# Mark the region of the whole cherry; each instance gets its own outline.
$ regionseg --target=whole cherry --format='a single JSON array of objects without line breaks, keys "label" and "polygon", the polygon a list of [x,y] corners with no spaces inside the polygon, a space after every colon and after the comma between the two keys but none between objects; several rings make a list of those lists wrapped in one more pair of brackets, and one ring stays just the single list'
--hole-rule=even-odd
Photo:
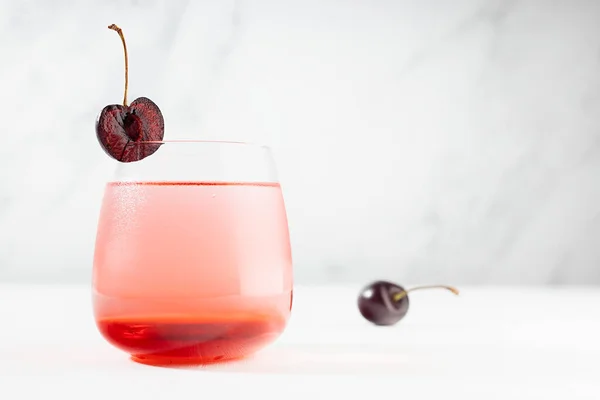
[{"label": "whole cherry", "polygon": [[420,286],[406,289],[399,285],[388,281],[379,280],[370,283],[361,290],[357,300],[358,308],[362,316],[369,321],[376,325],[383,326],[393,325],[406,316],[410,305],[408,294],[413,291],[425,289],[442,288],[450,291],[456,295],[460,292],[452,286],[436,285]]},{"label": "whole cherry", "polygon": [[113,24],[107,27],[119,34],[124,48],[125,64],[125,85],[123,101],[122,105],[112,104],[103,108],[96,121],[96,134],[99,142],[106,153],[111,157],[121,162],[131,162],[138,161],[154,153],[158,148],[164,136],[164,119],[158,106],[151,100],[145,97],[136,98],[129,106],[127,102],[128,82],[128,58],[126,42],[122,30],[117,25]]}]

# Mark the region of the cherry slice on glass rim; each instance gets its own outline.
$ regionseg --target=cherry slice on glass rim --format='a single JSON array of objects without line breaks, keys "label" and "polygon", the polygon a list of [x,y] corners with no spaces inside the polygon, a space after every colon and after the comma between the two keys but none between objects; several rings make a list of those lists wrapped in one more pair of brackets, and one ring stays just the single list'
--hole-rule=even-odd
[{"label": "cherry slice on glass rim", "polygon": [[164,118],[158,106],[151,100],[146,97],[140,97],[134,100],[131,104],[127,106],[128,76],[128,59],[126,43],[121,28],[113,24],[107,28],[117,31],[123,44],[125,59],[125,85],[123,105],[112,104],[103,108],[96,121],[96,132],[97,138],[103,149],[109,156],[121,162],[131,162],[138,161],[154,153],[161,143],[144,144],[143,142],[159,142],[163,140],[164,134]]}]

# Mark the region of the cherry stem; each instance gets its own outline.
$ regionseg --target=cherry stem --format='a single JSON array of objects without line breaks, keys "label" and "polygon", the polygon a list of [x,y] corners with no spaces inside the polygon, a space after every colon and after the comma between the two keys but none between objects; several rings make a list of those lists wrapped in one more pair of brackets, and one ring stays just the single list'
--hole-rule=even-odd
[{"label": "cherry stem", "polygon": [[425,289],[445,289],[451,292],[456,295],[459,295],[459,291],[455,288],[450,286],[440,285],[428,285],[426,286],[420,286],[408,289],[401,292],[397,293],[393,296],[393,301],[397,302],[398,301],[402,299],[404,297],[408,295],[408,293],[413,291]]},{"label": "cherry stem", "polygon": [[124,50],[125,66],[125,86],[124,91],[123,106],[127,108],[127,103],[128,81],[128,57],[127,48],[124,36],[121,28],[114,24],[111,24],[108,28],[117,32],[121,39],[123,46]]}]

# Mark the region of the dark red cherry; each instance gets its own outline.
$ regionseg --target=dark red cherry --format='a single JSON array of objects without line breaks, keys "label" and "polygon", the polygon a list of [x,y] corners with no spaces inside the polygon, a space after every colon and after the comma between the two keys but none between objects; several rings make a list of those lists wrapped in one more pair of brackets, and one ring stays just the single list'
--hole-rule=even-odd
[{"label": "dark red cherry", "polygon": [[151,100],[145,97],[139,97],[127,106],[128,74],[128,59],[126,43],[121,28],[113,24],[107,28],[117,31],[122,41],[125,58],[125,87],[123,105],[112,104],[104,107],[96,121],[96,134],[99,142],[106,153],[113,158],[122,162],[131,162],[138,161],[154,153],[160,147],[160,143],[142,144],[139,142],[159,142],[163,140],[164,134],[164,118],[158,106]]},{"label": "dark red cherry", "polygon": [[405,317],[409,309],[410,302],[409,301],[408,293],[417,290],[433,288],[440,288],[447,289],[458,296],[458,290],[452,287],[439,285],[431,286],[421,286],[412,288],[407,290],[401,286],[388,281],[379,280],[373,282],[366,286],[361,290],[357,300],[358,307],[361,314],[364,318],[376,325],[383,326],[393,325]]},{"label": "dark red cherry", "polygon": [[161,144],[139,144],[139,142],[156,141],[162,141],[164,134],[164,120],[161,112],[157,105],[148,98],[140,97],[132,102],[130,106],[114,105],[108,105],[101,112],[96,122],[96,129],[97,139],[106,153],[117,160],[123,162],[131,162],[140,160],[154,153]]}]

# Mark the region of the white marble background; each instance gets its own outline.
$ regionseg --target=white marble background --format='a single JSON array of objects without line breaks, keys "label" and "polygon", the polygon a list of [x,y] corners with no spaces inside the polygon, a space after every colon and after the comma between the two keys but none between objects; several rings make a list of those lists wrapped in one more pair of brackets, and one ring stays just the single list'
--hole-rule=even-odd
[{"label": "white marble background", "polygon": [[85,281],[90,276],[96,222],[104,181],[116,166],[100,149],[92,126],[103,105],[121,102],[123,78],[122,48],[117,35],[105,27],[112,22],[124,28],[130,52],[130,100],[143,94],[157,101],[165,115],[169,138],[195,138],[261,141],[273,146],[288,206],[297,282],[364,281],[381,277],[406,282],[436,282],[482,284],[600,284],[600,1],[594,0],[201,0],[0,1],[0,280]]}]

